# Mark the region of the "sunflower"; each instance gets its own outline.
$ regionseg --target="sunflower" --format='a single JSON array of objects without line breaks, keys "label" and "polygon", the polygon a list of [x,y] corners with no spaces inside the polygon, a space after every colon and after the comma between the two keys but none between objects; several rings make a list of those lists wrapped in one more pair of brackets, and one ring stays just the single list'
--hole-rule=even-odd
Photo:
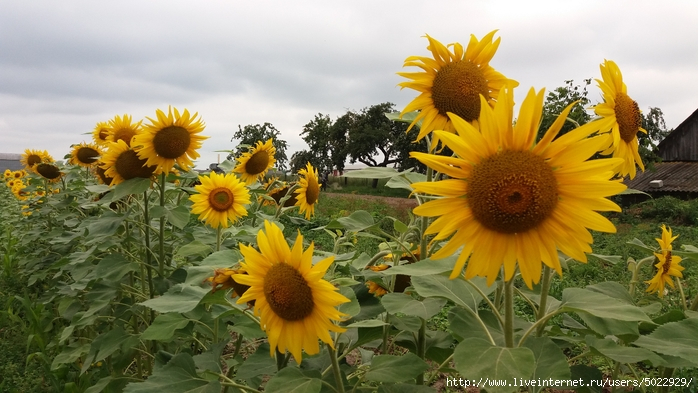
[{"label": "sunflower", "polygon": [[73,165],[78,165],[84,167],[90,167],[95,165],[98,161],[102,153],[101,149],[98,145],[94,144],[82,142],[82,143],[72,146],[73,148],[70,153],[71,157],[69,163]]},{"label": "sunflower", "polygon": [[107,137],[109,142],[117,142],[122,139],[129,147],[131,144],[132,138],[141,133],[141,126],[142,120],[136,123],[132,123],[132,116],[124,113],[123,117],[116,115],[113,119],[108,121],[108,135]]},{"label": "sunflower", "polygon": [[[284,181],[280,181],[277,177],[272,177],[265,183],[264,188],[267,192],[267,196],[271,198],[271,200],[261,196],[257,199],[264,205],[273,206],[278,206],[282,199],[287,196],[289,192],[295,183],[290,184]],[[295,206],[297,200],[295,195],[292,195],[284,201],[283,207],[290,207]]]},{"label": "sunflower", "polygon": [[451,178],[444,181],[413,183],[416,191],[443,197],[414,208],[414,214],[438,218],[429,225],[425,234],[437,234],[434,240],[442,240],[454,234],[447,243],[432,256],[437,259],[451,255],[463,246],[450,278],[458,277],[468,260],[465,277],[486,276],[490,285],[496,278],[503,264],[506,281],[514,277],[517,261],[523,279],[529,288],[540,279],[541,261],[562,274],[556,249],[584,263],[592,238],[588,229],[615,233],[615,225],[595,211],[621,211],[617,205],[605,198],[626,189],[622,183],[610,180],[620,159],[609,158],[585,161],[605,146],[605,136],[586,138],[597,130],[589,126],[579,128],[555,139],[573,105],[567,106],[538,143],[534,143],[542,114],[544,91],[536,93],[532,88],[522,104],[516,124],[512,127],[513,93],[510,87],[502,91],[493,110],[488,106],[486,98],[482,98],[480,130],[454,114],[448,113],[458,134],[435,131],[444,143],[455,152],[456,158],[413,152],[411,156]]},{"label": "sunflower", "polygon": [[298,182],[300,186],[298,190],[295,191],[297,200],[295,205],[300,207],[299,211],[301,214],[305,212],[305,218],[309,220],[314,213],[315,206],[318,202],[320,190],[317,170],[309,163],[307,163],[307,167],[299,171],[300,178]]},{"label": "sunflower", "polygon": [[225,290],[233,288],[233,292],[231,294],[231,299],[242,295],[250,288],[248,286],[237,283],[232,277],[233,275],[240,274],[247,274],[244,269],[238,269],[223,268],[214,270],[214,276],[207,278],[204,282],[210,282],[212,287],[212,294],[219,290]]},{"label": "sunflower", "polygon": [[240,250],[245,260],[241,263],[241,267],[247,271],[248,275],[238,274],[232,276],[237,282],[250,287],[236,303],[241,304],[255,299],[254,313],[260,316],[261,328],[267,333],[272,356],[277,348],[282,352],[288,350],[300,365],[302,350],[311,355],[319,353],[318,338],[333,347],[333,342],[328,331],[341,332],[346,331],[332,322],[340,320],[346,315],[338,311],[336,306],[350,301],[338,292],[334,286],[322,278],[334,260],[333,256],[324,259],[313,265],[312,261],[314,246],[312,242],[307,250],[303,251],[303,237],[299,232],[292,250],[284,237],[280,228],[275,224],[265,221],[265,231],[259,231],[257,237],[258,251],[250,246],[240,245]]},{"label": "sunflower", "polygon": [[139,177],[142,178],[149,178],[156,173],[157,166],[145,166],[146,160],[140,159],[135,151],[123,140],[119,139],[116,143],[111,143],[107,152],[103,154],[101,167],[105,169],[104,176],[108,178],[112,178],[110,185],[116,185],[126,180]]},{"label": "sunflower", "polygon": [[34,167],[35,171],[44,178],[53,183],[58,182],[63,174],[58,166],[48,163],[43,162],[38,164]]},{"label": "sunflower", "polygon": [[12,178],[13,178],[13,171],[9,170],[11,169],[6,169],[3,174],[3,175],[6,180]]},{"label": "sunflower", "polygon": [[94,129],[92,133],[93,140],[97,145],[105,147],[109,145],[109,136],[110,130],[108,122],[98,122]]},{"label": "sunflower", "polygon": [[595,113],[601,117],[598,127],[602,133],[607,133],[609,148],[601,154],[611,154],[615,157],[623,158],[623,162],[618,173],[624,177],[629,175],[632,180],[636,174],[636,163],[644,172],[644,165],[638,152],[639,144],[637,136],[638,131],[648,133],[642,126],[642,117],[638,104],[627,95],[627,87],[623,81],[621,71],[614,61],[605,60],[604,64],[599,65],[603,80],[596,80],[603,93],[604,102],[595,106]]},{"label": "sunflower", "polygon": [[194,187],[199,193],[191,196],[190,199],[193,203],[190,211],[194,214],[198,214],[200,219],[213,228],[228,227],[229,221],[236,222],[239,218],[247,215],[247,211],[244,206],[250,203],[250,194],[244,183],[240,182],[236,176],[232,174],[218,174],[212,171],[209,176],[199,176],[198,180],[201,184]]},{"label": "sunflower", "polygon": [[232,172],[240,174],[241,179],[248,185],[253,183],[260,178],[263,179],[267,171],[274,166],[276,161],[274,157],[276,150],[272,143],[271,137],[266,142],[258,141],[255,147],[251,148],[249,152],[243,154],[237,158],[238,164]]},{"label": "sunflower", "polygon": [[[465,51],[460,43],[445,45],[427,35],[429,44],[426,48],[432,52],[433,57],[410,56],[405,61],[403,67],[413,66],[421,68],[424,72],[402,72],[397,74],[412,80],[399,83],[400,88],[411,88],[422,93],[406,106],[400,115],[417,110],[421,111],[411,124],[408,131],[421,120],[422,122],[417,140],[421,139],[433,130],[454,131],[454,127],[446,113],[453,113],[471,123],[477,120],[481,111],[480,95],[484,96],[487,105],[493,106],[497,99],[502,88],[507,83],[508,79],[490,66],[489,62],[495,54],[500,42],[500,37],[493,42],[495,30],[478,40],[473,34]],[[516,86],[517,82],[508,81]],[[453,53],[448,49],[453,47]]]},{"label": "sunflower", "polygon": [[654,253],[657,261],[655,265],[657,272],[651,280],[645,281],[648,285],[646,292],[657,292],[659,297],[663,297],[665,290],[665,284],[669,284],[673,289],[675,287],[671,276],[682,278],[682,272],[685,268],[680,265],[682,258],[672,254],[672,243],[678,236],[672,236],[671,228],[667,229],[665,225],[662,225],[662,239],[656,239],[660,246],[660,253]]},{"label": "sunflower", "polygon": [[93,173],[97,179],[100,184],[111,185],[113,178],[106,176],[106,170],[103,166],[103,161],[99,160],[92,168],[93,168]]},{"label": "sunflower", "polygon": [[21,158],[20,163],[25,166],[26,169],[36,173],[34,169],[34,166],[39,163],[50,163],[54,161],[52,157],[48,153],[46,150],[34,150],[26,149],[24,153]]},{"label": "sunflower", "polygon": [[192,160],[200,157],[196,149],[201,148],[203,140],[209,137],[198,135],[205,127],[201,118],[197,119],[198,113],[190,114],[186,108],[181,114],[175,107],[174,114],[171,106],[167,115],[159,108],[156,112],[157,120],[146,117],[152,123],[144,125],[143,132],[136,136],[133,142],[139,157],[147,160],[147,165],[159,166],[167,175],[176,163],[184,170],[188,170],[193,164]]}]

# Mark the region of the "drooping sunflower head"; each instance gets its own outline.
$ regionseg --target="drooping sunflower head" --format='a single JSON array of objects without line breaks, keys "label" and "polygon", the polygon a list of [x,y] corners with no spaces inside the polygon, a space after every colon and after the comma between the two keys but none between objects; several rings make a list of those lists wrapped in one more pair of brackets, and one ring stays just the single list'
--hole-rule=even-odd
[{"label": "drooping sunflower head", "polygon": [[269,169],[273,168],[276,162],[275,158],[276,150],[272,143],[273,139],[269,138],[266,142],[258,141],[254,147],[236,159],[239,162],[232,172],[240,174],[241,179],[247,184],[251,184],[260,179],[263,179]]},{"label": "drooping sunflower head", "polygon": [[250,288],[248,286],[237,283],[232,276],[236,274],[246,274],[246,270],[242,269],[221,268],[219,269],[215,269],[214,276],[208,278],[204,281],[211,283],[212,289],[212,294],[219,290],[225,290],[233,288],[233,292],[231,294],[231,299],[242,295]]},{"label": "drooping sunflower head", "polygon": [[[258,201],[264,205],[273,206],[278,206],[281,202],[281,200],[285,198],[295,183],[289,183],[284,181],[280,181],[277,177],[272,177],[265,183],[264,188],[266,191],[266,197],[260,196]],[[283,207],[288,207],[295,206],[297,200],[295,194],[289,196],[283,203]]]},{"label": "drooping sunflower head", "polygon": [[622,176],[629,176],[632,180],[636,174],[636,164],[644,172],[644,165],[639,154],[639,144],[637,136],[638,132],[648,132],[642,128],[642,116],[638,104],[627,95],[627,89],[620,70],[616,63],[606,59],[600,66],[602,80],[596,80],[603,94],[604,102],[595,106],[595,113],[602,117],[599,127],[601,133],[606,133],[609,147],[601,154],[611,154],[615,157],[622,158],[623,162],[617,172]]},{"label": "drooping sunflower head", "polygon": [[92,137],[94,142],[99,146],[103,146],[104,147],[108,146],[109,142],[110,142],[109,137],[110,130],[108,122],[98,122],[95,127],[92,133]]},{"label": "drooping sunflower head", "polygon": [[299,171],[299,188],[295,191],[296,195],[296,201],[295,205],[300,207],[298,211],[302,214],[305,213],[306,219],[310,219],[310,217],[314,215],[314,211],[319,199],[320,190],[318,172],[309,162],[307,166]]},{"label": "drooping sunflower head", "polygon": [[177,163],[184,171],[193,166],[193,160],[199,157],[197,150],[202,147],[202,141],[209,137],[198,135],[206,126],[199,116],[197,120],[198,113],[190,114],[186,108],[181,114],[176,108],[169,107],[168,115],[158,108],[156,112],[157,119],[147,118],[151,124],[144,124],[142,133],[135,137],[133,144],[140,158],[147,159],[147,164],[160,167],[167,175]]},{"label": "drooping sunflower head", "polygon": [[43,162],[35,165],[35,171],[44,178],[53,183],[58,182],[63,174],[60,170],[60,168],[54,164],[51,164]]},{"label": "drooping sunflower head", "polygon": [[42,163],[50,163],[54,161],[52,157],[48,153],[46,150],[41,151],[41,150],[26,149],[20,160],[20,164],[24,165],[25,169],[36,173],[35,169],[35,165]]},{"label": "drooping sunflower head", "polygon": [[530,287],[539,281],[543,263],[561,273],[557,249],[584,263],[592,239],[589,229],[615,233],[614,225],[596,211],[620,211],[619,207],[606,198],[626,189],[622,183],[610,180],[620,160],[612,158],[586,161],[602,148],[605,141],[604,136],[590,137],[596,130],[593,126],[581,127],[555,139],[573,105],[567,106],[539,142],[535,141],[542,113],[544,92],[531,89],[522,104],[516,124],[512,126],[513,110],[513,91],[507,87],[501,92],[494,108],[490,108],[483,96],[482,101],[479,130],[460,117],[449,113],[458,134],[434,131],[457,157],[450,157],[414,152],[410,155],[451,178],[447,180],[412,184],[416,191],[440,196],[414,209],[415,214],[437,218],[428,228],[425,234],[436,234],[435,241],[451,239],[432,256],[442,258],[451,255],[463,246],[450,278],[458,277],[466,263],[465,277],[486,276],[490,284],[497,278],[500,268],[504,266],[504,279],[508,281],[514,276],[517,266],[525,283]]},{"label": "drooping sunflower head", "polygon": [[193,203],[191,209],[191,213],[199,215],[199,219],[204,221],[208,225],[214,228],[222,227],[227,228],[230,222],[236,222],[238,219],[247,215],[246,205],[250,203],[250,196],[249,191],[244,184],[233,174],[219,174],[215,172],[211,172],[209,176],[199,176],[199,180],[201,184],[194,187],[199,193],[191,196],[190,199]]},{"label": "drooping sunflower head", "polygon": [[401,116],[408,112],[419,110],[420,112],[411,124],[409,128],[421,121],[421,128],[417,140],[421,139],[435,129],[453,132],[454,128],[447,114],[452,113],[469,122],[476,122],[480,115],[482,103],[479,96],[485,97],[484,104],[493,106],[496,101],[503,86],[507,83],[518,85],[515,81],[509,80],[489,65],[499,46],[500,37],[493,41],[496,29],[479,40],[472,34],[466,50],[459,42],[447,46],[427,35],[429,42],[427,49],[431,51],[433,57],[410,56],[405,61],[403,67],[413,66],[421,68],[424,72],[402,72],[397,74],[412,80],[398,84],[403,88],[409,88],[419,91],[420,95],[407,105],[401,113]]},{"label": "drooping sunflower head", "polygon": [[132,115],[125,114],[122,116],[117,115],[112,119],[108,121],[108,135],[107,137],[109,142],[117,142],[120,140],[125,142],[127,146],[131,146],[132,138],[139,134],[140,134],[142,120],[135,123],[132,122]]},{"label": "drooping sunflower head", "polygon": [[103,161],[99,160],[92,168],[94,174],[100,184],[111,185],[113,178],[106,176],[106,170],[103,166]]},{"label": "drooping sunflower head", "polygon": [[667,229],[665,225],[662,225],[662,239],[656,239],[660,246],[660,252],[654,253],[655,257],[657,271],[655,275],[651,280],[645,281],[648,285],[646,292],[656,292],[660,298],[664,296],[665,292],[665,283],[674,288],[673,277],[683,278],[682,272],[685,268],[679,264],[683,258],[673,254],[671,244],[679,235],[672,237],[672,233],[671,228]]},{"label": "drooping sunflower head", "polygon": [[105,170],[104,174],[105,178],[112,178],[110,185],[116,185],[126,180],[134,178],[148,178],[157,173],[157,166],[146,166],[146,159],[140,159],[137,154],[125,141],[120,139],[115,143],[111,143],[108,150],[104,154],[101,160],[102,162],[101,167]]},{"label": "drooping sunflower head", "polygon": [[322,278],[335,257],[326,258],[313,265],[312,260],[314,248],[312,242],[307,249],[303,251],[303,237],[299,232],[292,250],[287,242],[280,228],[275,224],[265,221],[265,230],[257,233],[257,241],[259,251],[250,246],[241,245],[240,250],[244,258],[241,267],[247,271],[246,275],[238,274],[232,276],[237,282],[250,287],[237,301],[238,305],[255,299],[254,313],[260,316],[261,327],[267,334],[272,356],[277,348],[282,352],[289,351],[300,365],[303,350],[310,355],[319,353],[318,339],[332,346],[333,342],[329,332],[342,332],[346,330],[336,325],[333,321],[340,321],[345,315],[337,310],[337,306],[350,301],[338,292],[334,286]]},{"label": "drooping sunflower head", "polygon": [[98,161],[102,153],[101,149],[98,145],[94,144],[90,144],[83,142],[73,146],[70,154],[71,156],[69,163],[73,165],[78,165],[84,167],[90,167],[95,165]]}]

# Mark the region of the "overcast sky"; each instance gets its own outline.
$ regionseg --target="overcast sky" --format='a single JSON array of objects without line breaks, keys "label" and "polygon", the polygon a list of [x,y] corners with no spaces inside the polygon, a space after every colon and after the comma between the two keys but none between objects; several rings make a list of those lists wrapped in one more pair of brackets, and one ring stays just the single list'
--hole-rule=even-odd
[{"label": "overcast sky", "polygon": [[[600,78],[599,65],[605,59],[617,61],[631,96],[643,110],[655,106],[663,109],[668,128],[674,128],[698,107],[698,2],[693,0],[635,1],[471,1],[357,1],[96,1],[92,0],[14,1],[0,0],[0,153],[22,153],[26,148],[47,150],[57,159],[64,157],[71,144],[89,140],[96,123],[127,113],[140,120],[169,105],[199,113],[207,125],[202,134],[210,136],[200,151],[199,169],[217,160],[217,150],[234,148],[231,138],[238,125],[273,123],[289,144],[288,155],[308,147],[299,136],[303,126],[318,113],[329,114],[333,119],[347,112],[390,100],[400,109],[417,95],[414,90],[397,88],[404,59],[412,55],[428,56],[426,33],[445,44],[458,41],[466,45],[471,33],[480,38],[495,28],[503,41],[490,65],[521,84],[514,96],[520,103],[529,87],[553,89],[568,79]],[[602,96],[597,87],[590,88],[590,98],[595,102]]]}]

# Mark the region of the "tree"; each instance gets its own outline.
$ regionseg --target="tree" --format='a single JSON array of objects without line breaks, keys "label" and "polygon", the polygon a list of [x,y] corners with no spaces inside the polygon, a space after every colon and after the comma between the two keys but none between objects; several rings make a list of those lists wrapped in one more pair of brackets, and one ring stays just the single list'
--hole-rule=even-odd
[{"label": "tree", "polygon": [[643,162],[648,166],[660,161],[657,146],[674,129],[667,129],[662,110],[656,107],[650,107],[648,112],[642,114],[642,126],[648,133],[638,133],[639,153]]},{"label": "tree", "polygon": [[247,150],[243,145],[253,146],[259,141],[264,142],[271,138],[274,139],[272,143],[276,150],[275,158],[276,160],[276,167],[283,172],[287,169],[286,164],[288,161],[286,154],[287,142],[280,138],[281,133],[270,123],[266,122],[262,125],[258,124],[254,125],[246,125],[244,128],[239,125],[239,130],[235,132],[231,141],[240,140],[235,149],[234,154],[229,154],[227,160],[233,160]]},{"label": "tree", "polygon": [[304,125],[303,130],[300,134],[309,147],[309,151],[303,151],[302,156],[310,158],[312,155],[312,160],[307,160],[321,172],[333,169],[333,162],[332,157],[334,153],[334,147],[332,143],[332,122],[329,116],[318,113],[313,120]]},{"label": "tree", "polygon": [[320,168],[319,164],[317,160],[317,156],[313,152],[306,150],[302,150],[297,152],[296,152],[291,156],[290,165],[290,170],[295,173],[296,173],[301,169],[305,168],[308,162],[316,168]]},{"label": "tree", "polygon": [[568,116],[572,121],[566,121],[559,133],[558,137],[574,129],[579,125],[583,125],[591,120],[591,116],[586,108],[589,106],[590,101],[587,97],[588,93],[587,87],[591,84],[592,78],[582,80],[584,85],[575,85],[573,80],[566,80],[565,85],[557,88],[547,94],[543,108],[543,113],[538,133],[537,139],[540,140],[562,111],[569,105],[578,100],[578,104],[573,107]]}]

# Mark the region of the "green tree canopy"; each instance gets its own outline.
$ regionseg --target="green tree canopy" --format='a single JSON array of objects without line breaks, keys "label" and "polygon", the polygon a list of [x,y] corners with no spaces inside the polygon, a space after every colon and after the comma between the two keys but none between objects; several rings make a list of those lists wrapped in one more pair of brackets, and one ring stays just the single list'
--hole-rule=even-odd
[{"label": "green tree canopy", "polygon": [[272,143],[276,150],[275,156],[277,169],[284,171],[288,168],[286,165],[288,161],[286,154],[287,146],[287,142],[280,138],[281,133],[270,123],[266,122],[262,125],[258,124],[254,125],[246,125],[244,128],[239,125],[239,129],[235,132],[231,141],[239,141],[233,154],[228,155],[228,160],[233,160],[247,150],[246,146],[253,146],[259,141],[264,142],[271,138],[274,139]]},{"label": "green tree canopy", "polygon": [[558,137],[574,129],[579,125],[583,125],[591,120],[591,116],[587,109],[591,101],[587,98],[588,92],[587,88],[591,84],[592,78],[584,79],[582,85],[575,85],[573,80],[568,80],[564,81],[565,85],[557,88],[551,91],[547,94],[543,108],[543,113],[540,126],[538,132],[537,139],[540,140],[556,119],[568,105],[578,101],[578,104],[573,107],[568,117],[570,121],[566,121],[558,135]]}]

